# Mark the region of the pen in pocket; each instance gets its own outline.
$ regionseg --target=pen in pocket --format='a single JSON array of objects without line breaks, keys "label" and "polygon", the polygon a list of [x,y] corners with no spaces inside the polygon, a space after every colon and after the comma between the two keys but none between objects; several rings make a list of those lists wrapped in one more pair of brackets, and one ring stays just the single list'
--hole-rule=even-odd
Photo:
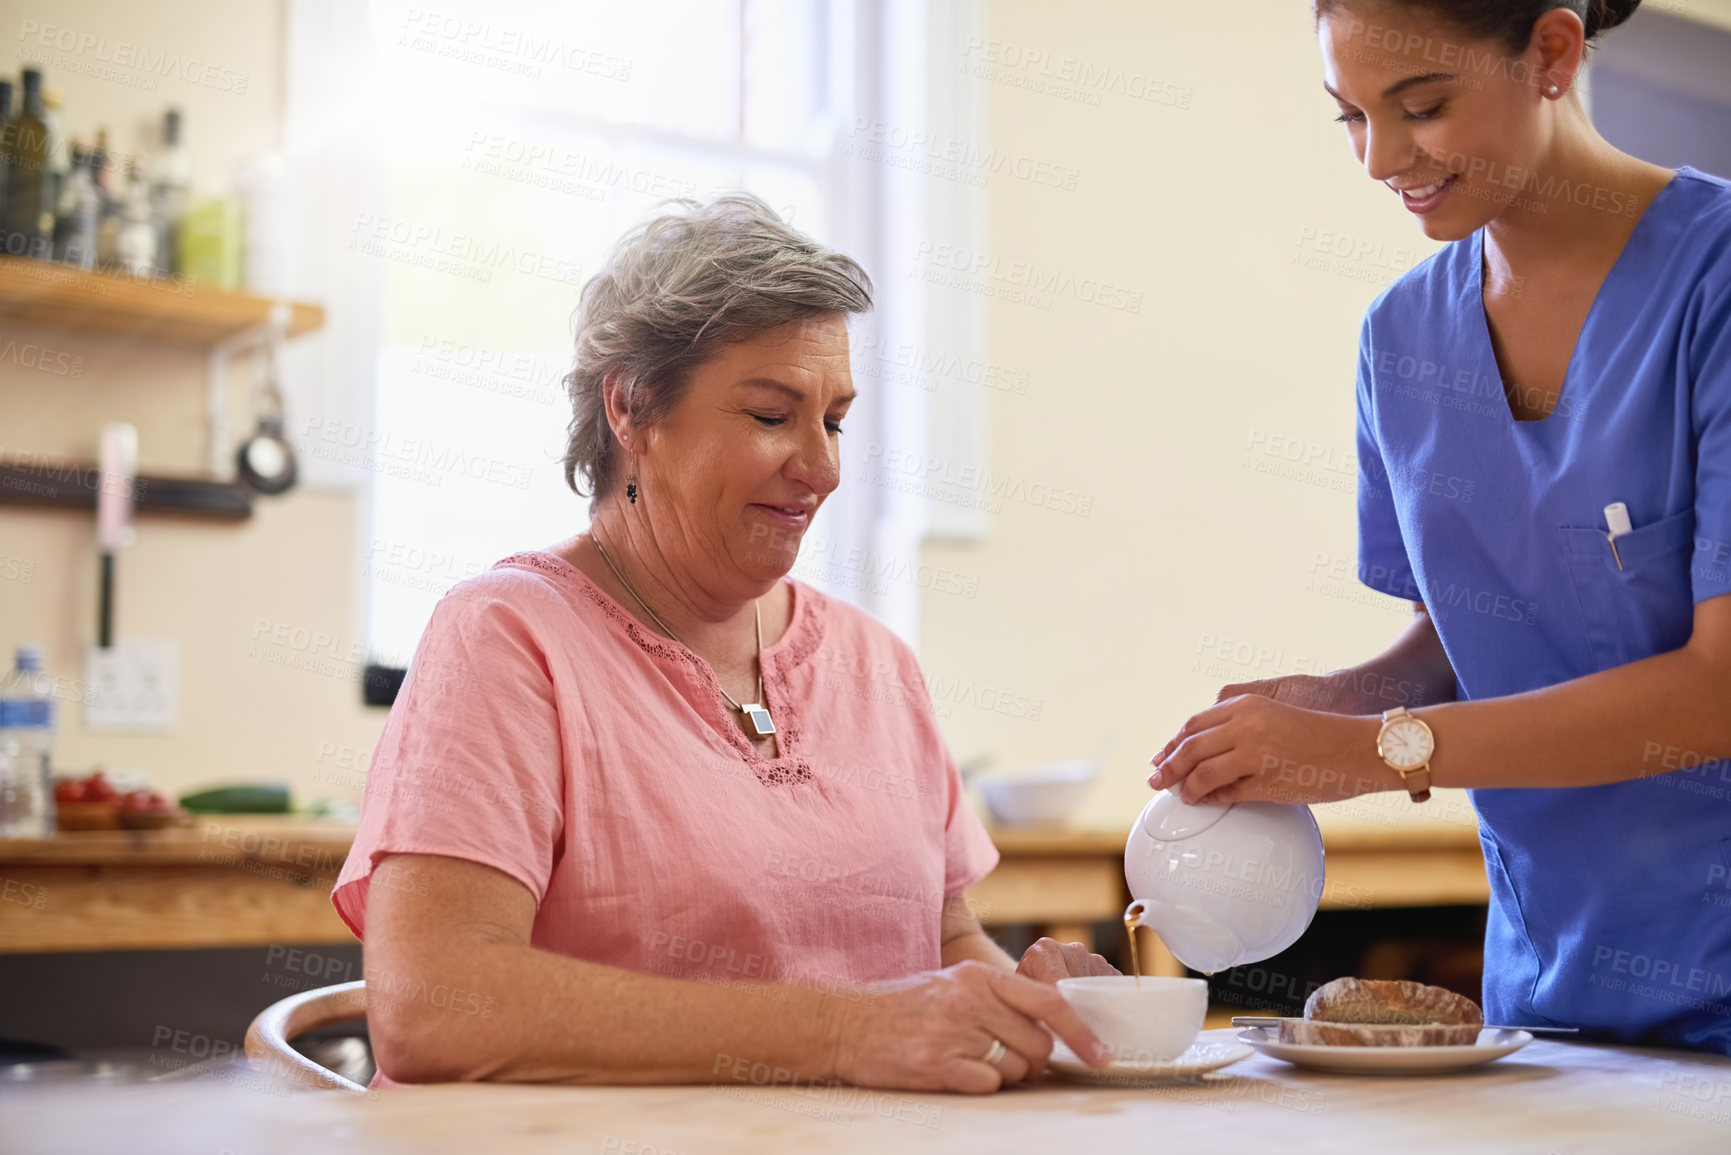
[{"label": "pen in pocket", "polygon": [[1616,544],[1617,537],[1632,532],[1633,527],[1625,503],[1617,502],[1605,507],[1604,514],[1609,532],[1607,537],[1619,570],[1624,570]]}]

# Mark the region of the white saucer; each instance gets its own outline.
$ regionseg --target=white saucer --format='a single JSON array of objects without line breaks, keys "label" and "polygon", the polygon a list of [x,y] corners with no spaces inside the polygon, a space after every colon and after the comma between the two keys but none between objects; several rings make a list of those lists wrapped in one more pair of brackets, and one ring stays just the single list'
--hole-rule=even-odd
[{"label": "white saucer", "polygon": [[1255,1053],[1251,1047],[1236,1043],[1198,1041],[1182,1054],[1171,1060],[1144,1062],[1115,1062],[1102,1070],[1085,1064],[1062,1040],[1054,1040],[1054,1048],[1047,1065],[1072,1080],[1104,1086],[1129,1087],[1148,1085],[1176,1079],[1197,1076],[1250,1058]]},{"label": "white saucer", "polygon": [[1533,1034],[1522,1030],[1496,1028],[1482,1030],[1475,1045],[1397,1047],[1298,1045],[1279,1042],[1278,1031],[1259,1027],[1242,1029],[1236,1038],[1263,1054],[1298,1066],[1327,1071],[1372,1074],[1424,1074],[1457,1071],[1488,1063],[1518,1051],[1533,1040]]}]

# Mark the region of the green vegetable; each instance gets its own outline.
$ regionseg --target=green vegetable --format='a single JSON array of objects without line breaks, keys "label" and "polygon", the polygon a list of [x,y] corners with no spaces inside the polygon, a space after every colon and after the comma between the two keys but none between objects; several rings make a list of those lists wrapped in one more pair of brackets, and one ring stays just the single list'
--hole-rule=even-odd
[{"label": "green vegetable", "polygon": [[199,813],[287,813],[291,810],[289,786],[279,783],[219,787],[182,795],[179,802],[186,810]]}]

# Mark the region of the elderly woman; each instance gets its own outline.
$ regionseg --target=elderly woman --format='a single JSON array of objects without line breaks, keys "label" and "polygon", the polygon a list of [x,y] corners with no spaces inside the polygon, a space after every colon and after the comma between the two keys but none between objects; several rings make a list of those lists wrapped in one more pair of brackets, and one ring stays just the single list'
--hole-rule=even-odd
[{"label": "elderly woman", "polygon": [[870,308],[870,280],[855,262],[789,229],[757,198],[732,195],[657,217],[626,236],[581,297],[566,473],[593,494],[590,530],[544,551],[518,554],[453,590],[436,608],[373,760],[360,831],[332,898],[365,947],[370,1029],[383,1083],[470,1080],[667,1083],[729,1079],[740,1069],[897,1088],[990,1092],[1042,1068],[1056,1031],[1079,1055],[1103,1062],[1101,1046],[1046,979],[1112,969],[1099,957],[1043,939],[1018,966],[991,942],[958,896],[995,866],[997,854],[963,796],[910,650],[871,618],[786,577],[811,519],[840,482],[838,437],[852,401],[847,317]]}]

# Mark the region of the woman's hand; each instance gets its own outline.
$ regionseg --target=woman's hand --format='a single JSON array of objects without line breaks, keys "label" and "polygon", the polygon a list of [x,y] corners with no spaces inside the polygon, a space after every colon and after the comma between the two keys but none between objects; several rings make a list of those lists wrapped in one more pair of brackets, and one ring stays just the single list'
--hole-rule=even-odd
[{"label": "woman's hand", "polygon": [[1355,714],[1374,712],[1364,705],[1364,698],[1353,671],[1341,670],[1324,676],[1296,674],[1229,685],[1221,689],[1214,700],[1217,704],[1235,697],[1254,694],[1303,709],[1326,713]]},{"label": "woman's hand", "polygon": [[[873,999],[860,1006],[843,1029],[835,1068],[842,1080],[859,1085],[926,1091],[993,1092],[1043,1069],[1054,1044],[1048,1027],[1086,1061],[1100,1067],[1107,1060],[1104,1046],[1053,986],[971,959],[939,971],[876,987]],[[996,1039],[1007,1049],[994,1065],[984,1062]]]},{"label": "woman's hand", "polygon": [[[1280,697],[1303,695],[1316,689],[1306,684],[1324,679],[1281,678],[1248,686],[1228,686],[1217,704],[1191,717],[1153,760],[1156,769],[1148,783],[1155,788],[1177,788],[1184,802],[1215,804],[1248,801],[1303,803],[1337,801],[1373,791],[1402,788],[1398,776],[1376,753],[1377,718],[1347,716],[1289,704]],[[1272,693],[1253,692],[1266,686]]]},{"label": "woman's hand", "polygon": [[1030,946],[1023,956],[1015,972],[1043,983],[1055,983],[1062,978],[1102,975],[1117,975],[1121,972],[1101,956],[1090,952],[1079,943],[1060,943],[1049,937],[1043,937]]}]

